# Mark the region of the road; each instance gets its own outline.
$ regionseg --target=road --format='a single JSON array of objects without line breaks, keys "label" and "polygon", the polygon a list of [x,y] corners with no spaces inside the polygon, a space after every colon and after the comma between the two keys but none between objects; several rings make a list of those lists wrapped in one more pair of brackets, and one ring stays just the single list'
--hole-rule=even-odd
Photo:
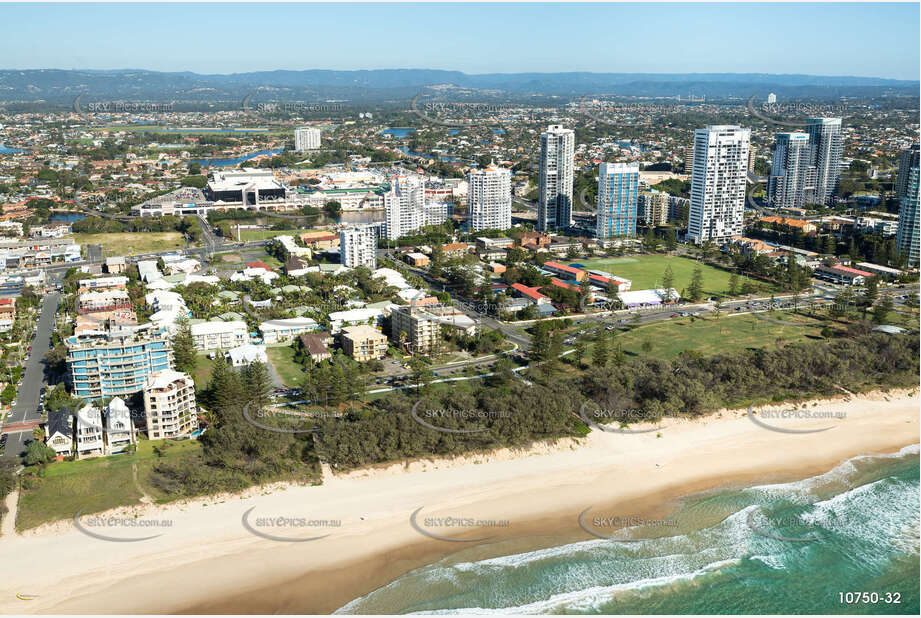
[{"label": "road", "polygon": [[[55,316],[61,301],[61,294],[52,293],[45,296],[41,303],[40,313],[37,322],[37,333],[31,344],[33,349],[25,364],[22,385],[18,390],[17,402],[8,418],[7,423],[25,423],[41,421],[42,415],[37,412],[41,388],[44,384],[44,357],[51,347],[51,335],[55,326]],[[32,440],[31,429],[24,429],[9,434],[3,457],[16,460],[24,451],[27,441]]]}]

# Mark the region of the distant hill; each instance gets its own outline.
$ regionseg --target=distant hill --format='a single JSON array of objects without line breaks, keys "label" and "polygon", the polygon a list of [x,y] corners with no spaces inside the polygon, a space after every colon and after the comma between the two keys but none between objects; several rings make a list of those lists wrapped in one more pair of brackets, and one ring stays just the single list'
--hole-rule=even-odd
[{"label": "distant hill", "polygon": [[425,87],[441,86],[475,90],[506,99],[525,99],[536,96],[573,98],[588,94],[612,94],[649,97],[702,96],[712,99],[735,99],[774,92],[780,97],[803,98],[872,97],[887,95],[917,96],[920,82],[863,77],[755,74],[632,74],[575,72],[564,73],[470,74],[455,71],[412,69],[342,71],[320,70],[289,71],[285,70],[216,75],[181,72],[170,73],[141,70],[120,70],[114,71],[45,69],[41,70],[0,70],[0,102],[44,102],[54,104],[70,104],[82,92],[84,102],[108,100],[205,103],[238,102],[250,93],[256,101],[324,101],[359,102],[408,100]]}]

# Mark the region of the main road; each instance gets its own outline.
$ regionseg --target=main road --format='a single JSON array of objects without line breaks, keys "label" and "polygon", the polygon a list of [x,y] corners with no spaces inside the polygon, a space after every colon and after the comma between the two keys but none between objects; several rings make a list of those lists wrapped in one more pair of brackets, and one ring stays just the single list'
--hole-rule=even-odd
[{"label": "main road", "polygon": [[55,316],[61,301],[61,295],[55,292],[45,296],[41,303],[36,334],[31,344],[32,350],[25,364],[21,387],[18,390],[17,400],[4,426],[4,434],[10,426],[7,444],[3,456],[17,461],[24,451],[27,442],[32,440],[31,425],[42,421],[42,416],[38,411],[41,389],[44,384],[45,372],[44,357],[51,347],[51,336],[55,326]]}]

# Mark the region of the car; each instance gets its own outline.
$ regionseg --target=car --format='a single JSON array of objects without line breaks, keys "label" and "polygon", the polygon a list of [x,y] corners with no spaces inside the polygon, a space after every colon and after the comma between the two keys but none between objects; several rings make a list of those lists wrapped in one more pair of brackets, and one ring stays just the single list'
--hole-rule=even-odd
[{"label": "car", "polygon": [[669,317],[674,318],[681,317],[681,314],[677,313],[674,313]]}]

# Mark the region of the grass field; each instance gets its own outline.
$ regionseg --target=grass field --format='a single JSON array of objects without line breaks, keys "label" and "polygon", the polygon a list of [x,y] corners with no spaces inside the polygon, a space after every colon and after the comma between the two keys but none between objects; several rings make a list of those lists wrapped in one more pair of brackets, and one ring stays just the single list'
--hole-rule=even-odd
[{"label": "grass field", "polygon": [[691,318],[674,319],[667,322],[637,327],[616,337],[627,354],[643,356],[648,354],[642,349],[644,341],[649,341],[652,347],[647,356],[665,359],[672,358],[689,349],[707,356],[750,348],[770,348],[782,343],[793,343],[820,336],[821,327],[827,325],[826,321],[783,312],[772,315],[775,320],[801,322],[802,326],[776,324],[751,315],[730,316],[725,314],[718,319],[712,317],[691,319]]},{"label": "grass field", "polygon": [[75,242],[82,245],[95,244],[103,245],[106,255],[118,255],[141,254],[185,248],[185,242],[180,232],[141,232],[139,233],[110,233],[88,234],[74,234]]},{"label": "grass field", "polygon": [[[150,473],[160,457],[154,450],[154,446],[164,446],[164,441],[146,441],[139,442],[137,454],[127,454],[68,462],[57,462],[48,465],[43,477],[31,480],[35,485],[21,493],[16,528],[21,531],[54,521],[71,518],[77,513],[91,514],[117,507],[138,504],[143,494],[148,494],[155,499],[162,498],[149,484]],[[176,442],[168,442],[169,446],[163,451],[162,458],[178,458],[198,455],[201,446],[195,439]],[[137,467],[138,484],[134,479],[134,466]],[[30,481],[24,478],[24,489]]]},{"label": "grass field", "polygon": [[298,387],[302,383],[305,373],[302,366],[294,361],[294,349],[289,345],[284,346],[270,347],[266,349],[267,356],[270,362],[278,373],[285,385],[292,387]]},{"label": "grass field", "polygon": [[[567,260],[563,263],[579,263],[590,269],[606,271],[616,276],[623,277],[632,281],[631,290],[649,289],[662,285],[662,278],[666,268],[670,264],[674,277],[674,287],[679,293],[690,284],[695,266],[700,265],[702,270],[704,296],[708,297],[717,294],[728,294],[729,272],[685,258],[660,255],[641,255],[633,257],[610,258],[583,260]],[[774,288],[768,284],[739,276],[739,287],[747,280],[758,286],[763,286],[768,293]]]},{"label": "grass field", "polygon": [[204,353],[199,353],[196,358],[196,367],[192,375],[195,385],[196,391],[201,391],[206,387],[210,379],[213,368],[213,361]]},{"label": "grass field", "polygon": [[[278,236],[287,235],[293,236],[304,231],[301,229],[286,229],[282,230],[262,229],[242,229],[239,234],[241,240],[246,241],[267,240]],[[236,238],[236,229],[233,228],[234,234]]]}]

